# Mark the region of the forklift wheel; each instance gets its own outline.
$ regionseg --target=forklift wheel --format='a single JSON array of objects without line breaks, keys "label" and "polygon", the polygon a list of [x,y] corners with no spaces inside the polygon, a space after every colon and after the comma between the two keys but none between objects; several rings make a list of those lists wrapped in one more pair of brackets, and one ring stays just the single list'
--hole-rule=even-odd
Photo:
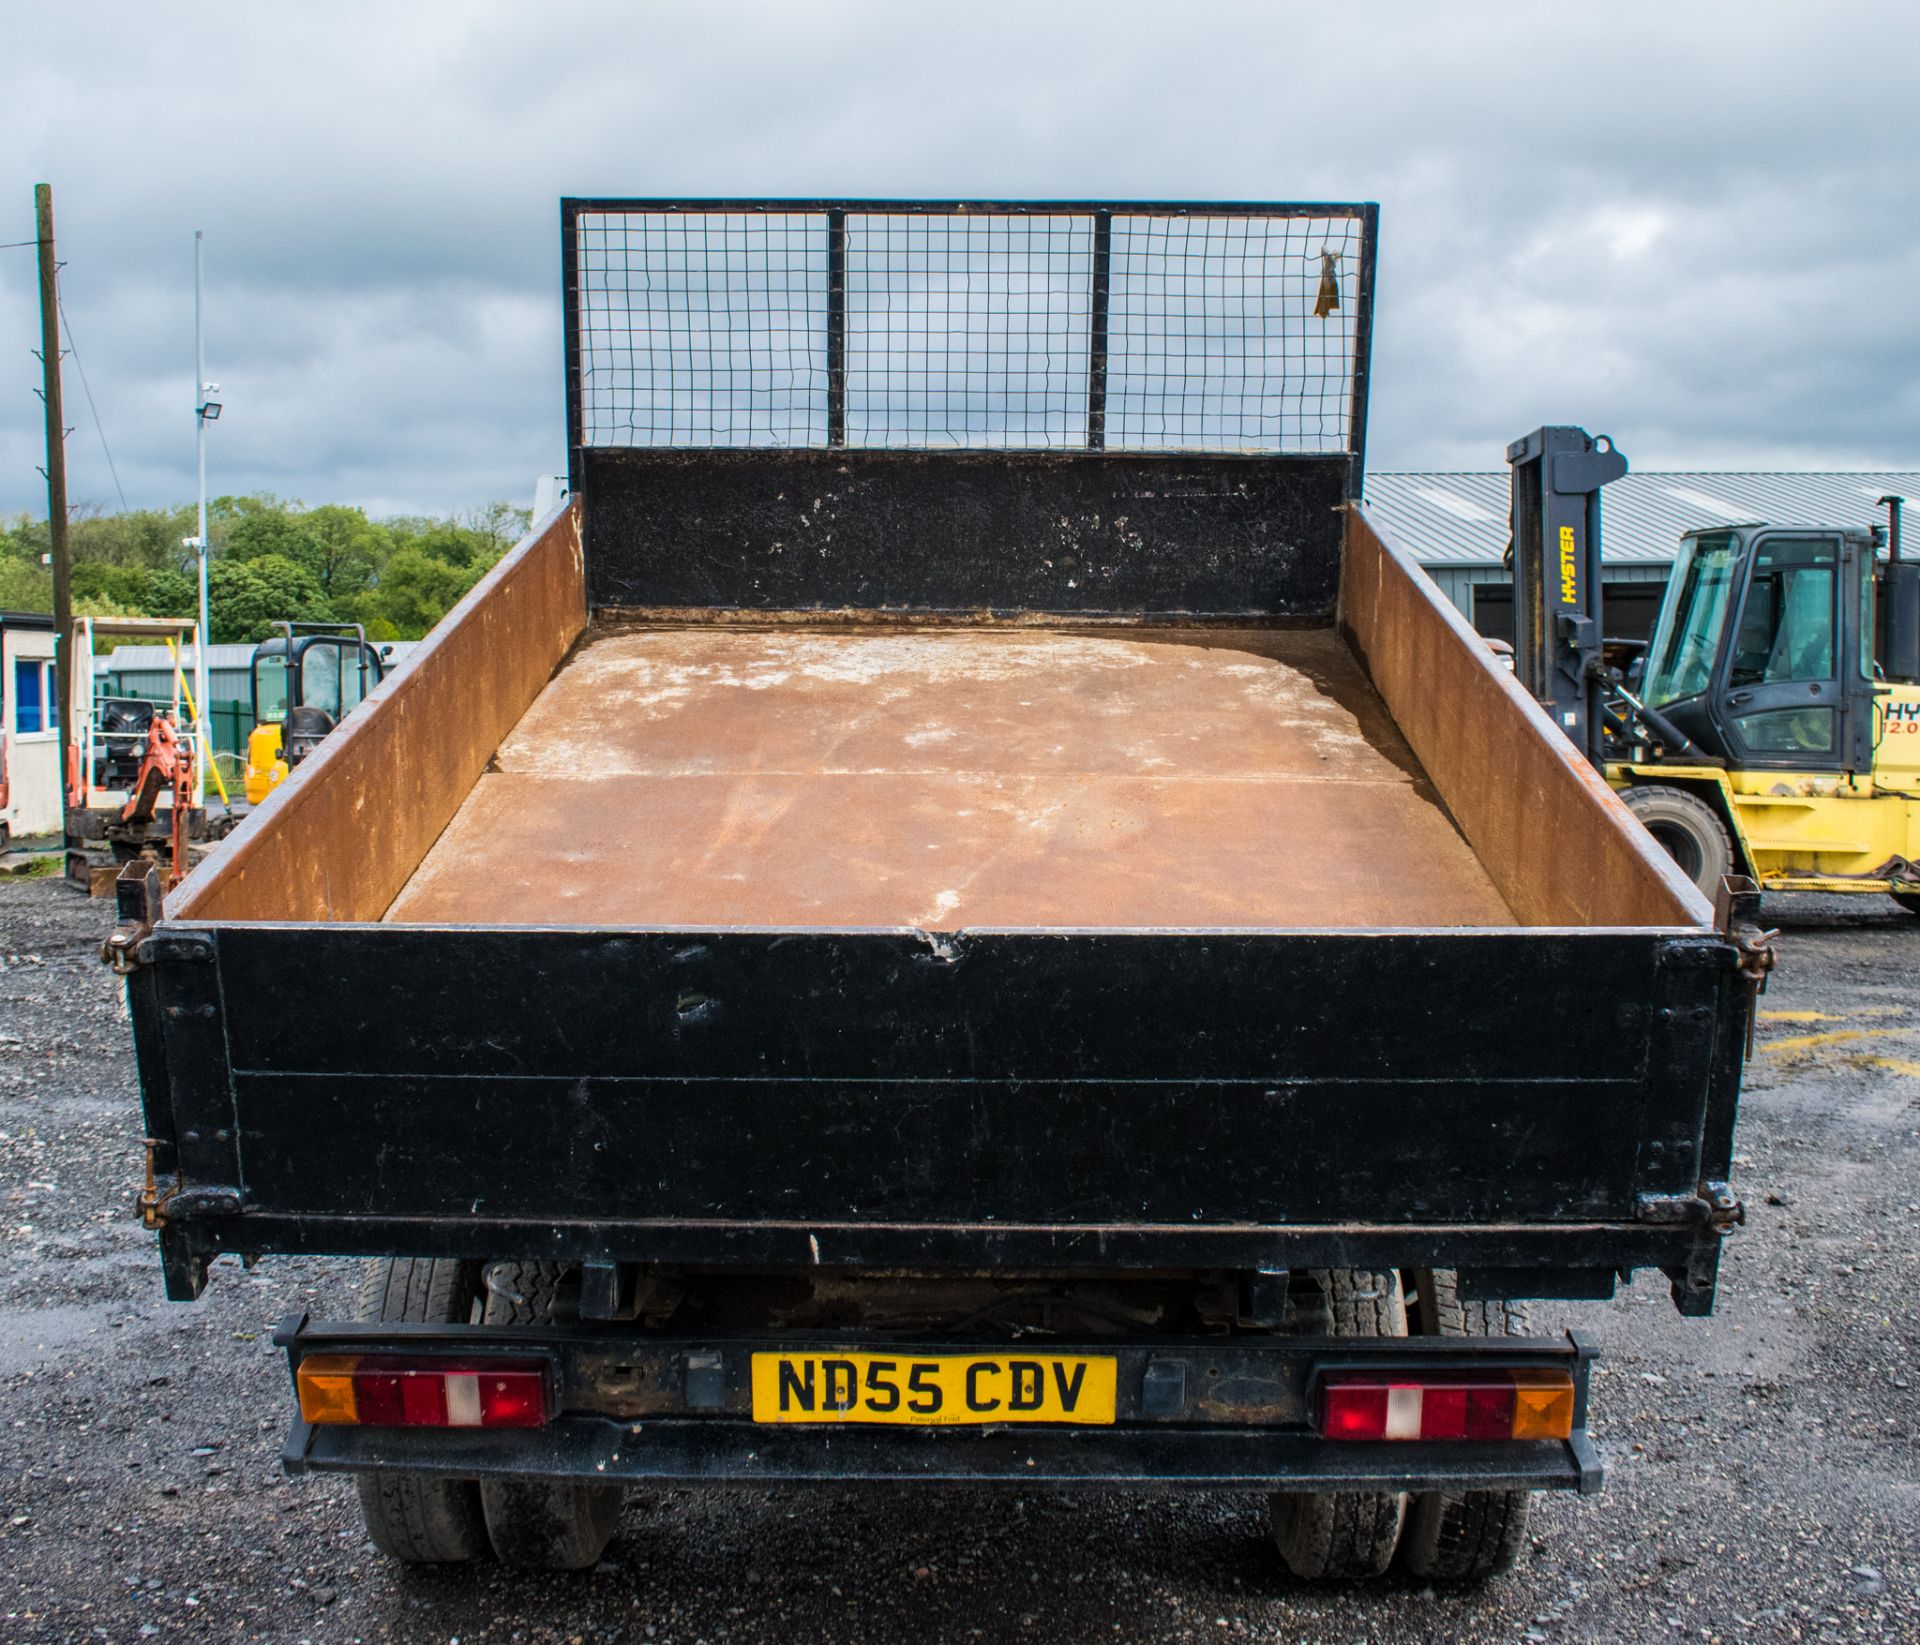
[{"label": "forklift wheel", "polygon": [[1691,793],[1672,787],[1655,785],[1629,788],[1622,796],[1624,803],[1703,894],[1712,900],[1723,877],[1735,871],[1733,845],[1726,827],[1712,807]]}]

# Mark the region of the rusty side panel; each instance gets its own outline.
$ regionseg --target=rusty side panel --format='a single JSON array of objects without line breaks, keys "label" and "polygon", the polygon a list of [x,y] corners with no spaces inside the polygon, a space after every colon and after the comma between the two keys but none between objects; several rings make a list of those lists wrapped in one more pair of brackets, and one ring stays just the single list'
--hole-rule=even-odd
[{"label": "rusty side panel", "polygon": [[724,627],[705,624],[603,631],[581,646],[525,716],[387,916],[408,923],[1043,928],[1510,926],[1513,917],[1439,804],[1352,656],[1332,629],[1095,630]]},{"label": "rusty side panel", "polygon": [[1348,510],[1340,605],[1340,624],[1405,738],[1508,904],[1524,924],[1704,927],[1712,923],[1708,905],[1492,653],[1416,567],[1380,537],[1359,508]]},{"label": "rusty side panel", "polygon": [[495,567],[377,692],[167,900],[169,918],[206,920],[377,921],[469,793],[495,749],[537,696],[585,624],[584,584],[578,508],[572,503]]}]

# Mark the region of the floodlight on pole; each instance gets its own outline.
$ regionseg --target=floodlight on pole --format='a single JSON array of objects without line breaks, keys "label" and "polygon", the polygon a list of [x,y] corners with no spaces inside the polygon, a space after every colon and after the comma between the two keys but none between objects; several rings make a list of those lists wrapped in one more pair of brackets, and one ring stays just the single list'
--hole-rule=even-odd
[{"label": "floodlight on pole", "polygon": [[195,230],[194,306],[195,314],[195,396],[198,481],[197,490],[197,530],[194,544],[197,558],[199,613],[195,652],[196,756],[194,763],[195,805],[204,805],[206,763],[212,756],[210,729],[206,716],[209,711],[209,674],[207,648],[210,643],[209,571],[205,444],[207,424],[218,417],[220,406],[210,398],[219,385],[207,383],[205,367],[203,326],[204,232]]}]

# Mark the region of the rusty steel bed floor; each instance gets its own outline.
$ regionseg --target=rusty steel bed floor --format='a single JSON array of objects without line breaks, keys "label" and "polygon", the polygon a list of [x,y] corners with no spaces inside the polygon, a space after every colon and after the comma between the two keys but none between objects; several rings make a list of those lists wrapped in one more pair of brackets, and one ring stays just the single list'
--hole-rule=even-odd
[{"label": "rusty steel bed floor", "polygon": [[1515,919],[1440,805],[1353,656],[1332,630],[695,626],[591,629],[526,713],[385,915],[392,922],[516,925],[1200,928],[1511,926]]}]

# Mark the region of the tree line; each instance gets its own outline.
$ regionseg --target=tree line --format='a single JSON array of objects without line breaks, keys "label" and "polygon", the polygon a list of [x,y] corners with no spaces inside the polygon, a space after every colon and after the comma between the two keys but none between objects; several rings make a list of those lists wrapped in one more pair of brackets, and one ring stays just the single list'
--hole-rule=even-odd
[{"label": "tree line", "polygon": [[[369,519],[360,508],[329,504],[310,508],[263,494],[215,498],[208,509],[210,642],[251,643],[267,637],[278,620],[360,622],[374,641],[423,637],[525,530],[530,512],[502,502],[458,516]],[[73,603],[76,615],[191,617],[198,607],[196,553],[181,542],[195,533],[195,509],[186,507],[75,515],[69,526]],[[0,610],[52,611],[48,522],[24,515],[0,523]]]}]

